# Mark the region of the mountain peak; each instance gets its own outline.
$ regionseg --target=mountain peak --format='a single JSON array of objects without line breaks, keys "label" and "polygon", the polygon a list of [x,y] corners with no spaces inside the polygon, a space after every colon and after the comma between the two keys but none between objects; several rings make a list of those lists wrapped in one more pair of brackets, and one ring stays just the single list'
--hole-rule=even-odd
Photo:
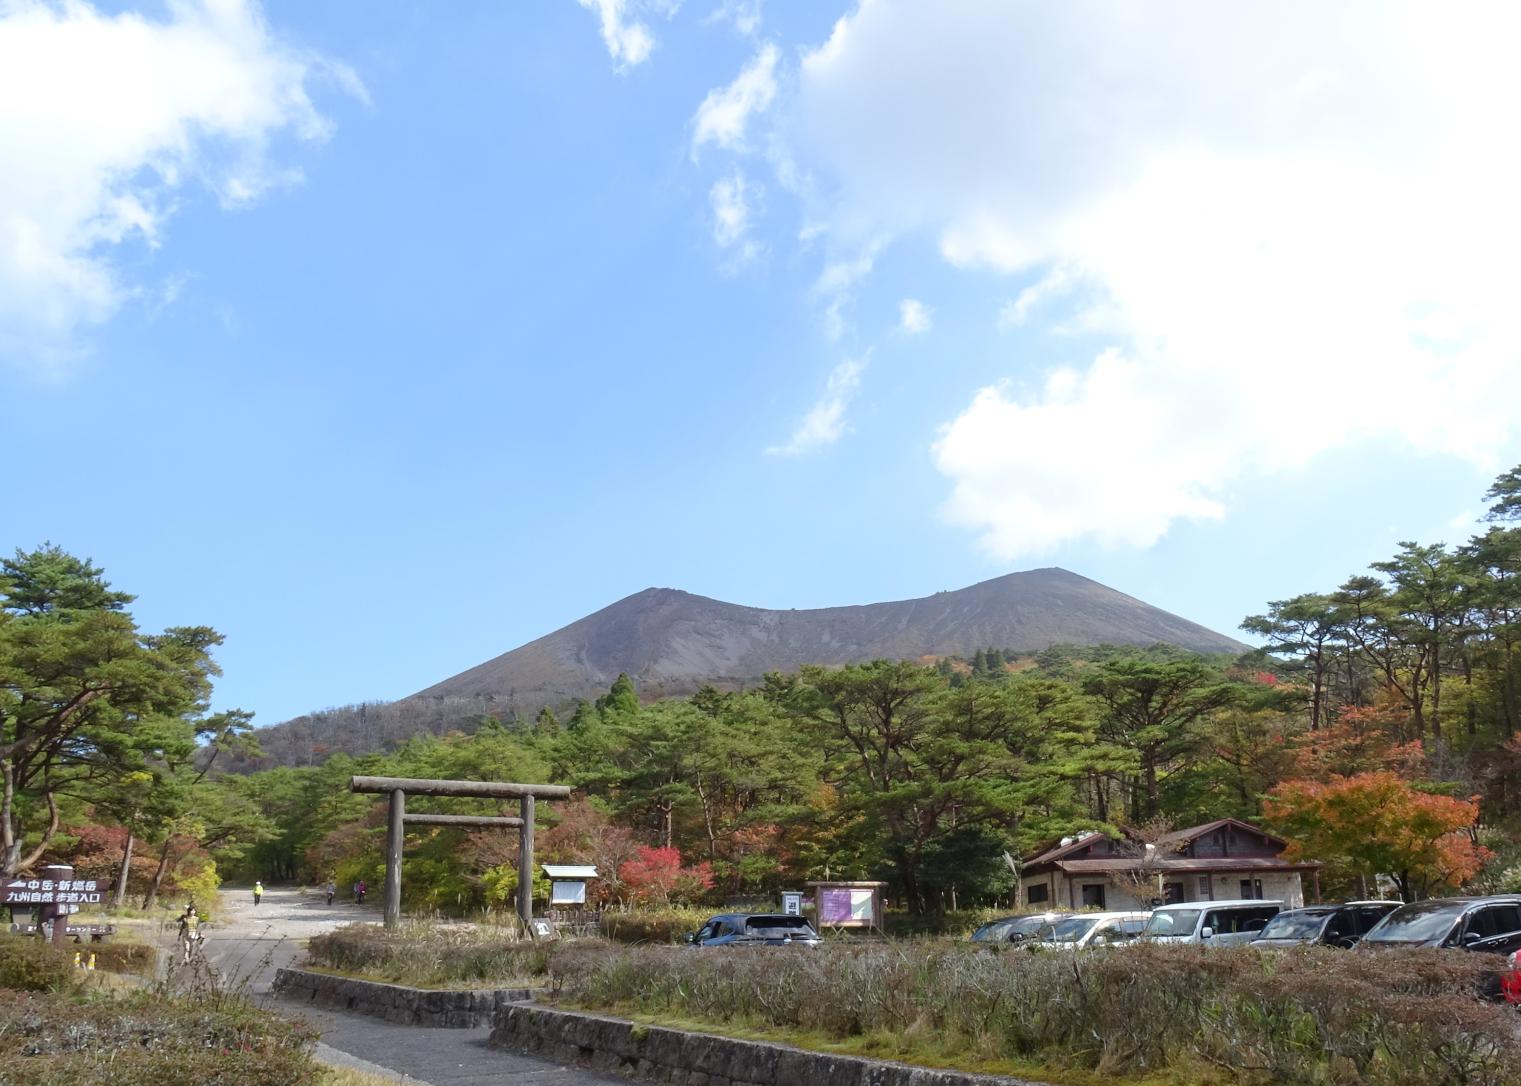
[{"label": "mountain peak", "polygon": [[668,587],[649,587],[554,632],[425,689],[413,697],[488,696],[527,716],[543,706],[600,694],[620,672],[627,672],[647,697],[687,694],[704,684],[735,686],[757,680],[768,671],[791,671],[804,664],[838,665],[880,658],[907,659],[946,655],[969,656],[986,647],[1036,652],[1055,644],[1168,644],[1203,652],[1240,652],[1245,645],[1058,566],[1006,574],[966,587],[916,599],[851,606],[774,610],[732,604]]}]

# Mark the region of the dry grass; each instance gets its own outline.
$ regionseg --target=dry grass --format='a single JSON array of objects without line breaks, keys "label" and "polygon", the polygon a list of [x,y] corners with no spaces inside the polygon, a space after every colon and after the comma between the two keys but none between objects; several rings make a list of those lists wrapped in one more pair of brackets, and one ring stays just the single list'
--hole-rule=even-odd
[{"label": "dry grass", "polygon": [[1521,1083],[1521,1045],[1514,1009],[1481,1002],[1476,996],[1486,964],[1468,956],[1427,952],[1351,953],[1323,949],[1270,957],[1250,950],[1149,946],[1080,954],[1008,952],[920,941],[832,946],[819,950],[765,948],[707,951],[631,948],[615,953],[570,945],[555,953],[550,968],[563,997],[588,1008],[821,1036],[828,1041],[888,1044],[896,1057],[918,1063],[1024,1061],[1099,1074],[1152,1075],[1179,1069],[1217,1068],[1240,1081],[1303,1084],[1498,1086]]},{"label": "dry grass", "polygon": [[539,944],[525,938],[515,928],[490,926],[479,928],[459,925],[442,928],[424,923],[408,923],[390,931],[373,924],[351,924],[311,939],[308,944],[309,963],[340,973],[419,987],[471,987],[484,985],[527,986],[542,982],[548,971],[552,944]]},{"label": "dry grass", "polygon": [[400,1076],[388,1077],[346,1067],[325,1067],[319,1086],[393,1086],[401,1080]]}]

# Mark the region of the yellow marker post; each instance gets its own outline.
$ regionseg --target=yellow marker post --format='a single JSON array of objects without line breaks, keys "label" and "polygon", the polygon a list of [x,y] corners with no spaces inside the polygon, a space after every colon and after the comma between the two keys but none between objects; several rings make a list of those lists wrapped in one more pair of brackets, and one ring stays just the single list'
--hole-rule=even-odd
[{"label": "yellow marker post", "polygon": [[76,970],[81,967],[81,953],[77,951],[73,955],[73,966]]},{"label": "yellow marker post", "polygon": [[96,954],[92,951],[88,957],[87,970],[92,971],[96,969]]}]

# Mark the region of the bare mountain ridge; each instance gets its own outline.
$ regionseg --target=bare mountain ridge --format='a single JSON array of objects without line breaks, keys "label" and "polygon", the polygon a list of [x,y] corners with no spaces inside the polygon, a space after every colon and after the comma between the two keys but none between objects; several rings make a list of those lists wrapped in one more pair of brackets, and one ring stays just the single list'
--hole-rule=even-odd
[{"label": "bare mountain ridge", "polygon": [[690,694],[706,682],[724,687],[752,681],[771,671],[792,671],[805,664],[839,665],[878,659],[915,659],[926,656],[969,656],[986,647],[1038,652],[1054,644],[1172,645],[1199,652],[1242,652],[1244,644],[1069,571],[1051,568],[1009,574],[962,589],[911,600],[816,609],[772,610],[737,605],[669,588],[646,589],[547,635],[418,692],[409,699],[486,698],[527,716],[542,707],[603,694],[620,672],[628,672],[644,697]]}]

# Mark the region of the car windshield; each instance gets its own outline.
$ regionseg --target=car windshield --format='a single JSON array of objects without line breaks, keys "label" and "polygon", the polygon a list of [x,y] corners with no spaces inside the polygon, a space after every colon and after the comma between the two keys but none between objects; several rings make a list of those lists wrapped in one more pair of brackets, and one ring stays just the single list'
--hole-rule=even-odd
[{"label": "car windshield", "polygon": [[779,938],[789,936],[813,936],[813,929],[804,917],[780,915],[749,918],[745,924],[745,935],[767,938]]},{"label": "car windshield", "polygon": [[1075,917],[1056,922],[1042,931],[1041,941],[1056,943],[1074,943],[1078,941],[1092,929],[1097,921],[1091,918]]},{"label": "car windshield", "polygon": [[1144,934],[1149,937],[1158,937],[1179,936],[1192,934],[1198,921],[1201,910],[1193,909],[1179,909],[1153,912]]},{"label": "car windshield", "polygon": [[1269,921],[1258,937],[1262,939],[1287,939],[1308,940],[1318,937],[1330,914],[1324,913],[1281,913]]},{"label": "car windshield", "polygon": [[1385,917],[1362,941],[1372,943],[1424,943],[1444,938],[1462,914],[1464,907],[1463,903],[1443,902],[1426,902],[1403,906]]},{"label": "car windshield", "polygon": [[972,938],[978,941],[1006,941],[1019,921],[1015,919],[1006,919],[987,924],[974,932]]},{"label": "car windshield", "polygon": [[1041,915],[1034,915],[1020,918],[1012,922],[1007,934],[1009,936],[1033,936],[1052,921]]}]

